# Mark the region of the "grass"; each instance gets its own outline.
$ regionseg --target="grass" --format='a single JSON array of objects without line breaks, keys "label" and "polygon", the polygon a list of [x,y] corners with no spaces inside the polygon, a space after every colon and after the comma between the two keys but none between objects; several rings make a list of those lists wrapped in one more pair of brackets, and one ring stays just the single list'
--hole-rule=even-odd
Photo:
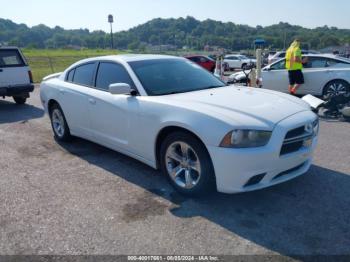
[{"label": "grass", "polygon": [[23,49],[22,51],[27,59],[30,66],[33,74],[33,78],[35,83],[41,82],[42,78],[50,74],[63,71],[69,66],[74,63],[82,59],[92,57],[108,55],[126,53],[114,50],[88,49],[79,50],[61,49],[56,49],[52,50],[48,49]]},{"label": "grass", "polygon": [[[83,59],[92,57],[108,55],[112,55],[129,53],[132,51],[123,51],[103,49],[85,49],[81,50],[63,49],[21,49],[27,59],[30,66],[33,74],[33,78],[35,83],[40,83],[44,77],[51,74],[60,72],[64,71],[67,67],[78,61]],[[205,53],[198,51],[174,51],[170,52],[161,52],[169,55],[181,56],[186,54]]]}]

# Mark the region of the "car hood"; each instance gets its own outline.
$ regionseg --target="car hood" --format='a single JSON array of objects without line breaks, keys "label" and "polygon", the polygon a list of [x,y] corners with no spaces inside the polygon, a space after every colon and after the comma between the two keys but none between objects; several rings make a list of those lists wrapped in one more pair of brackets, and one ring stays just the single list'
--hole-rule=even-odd
[{"label": "car hood", "polygon": [[237,127],[248,128],[268,129],[271,130],[277,123],[286,118],[300,112],[310,110],[310,106],[300,99],[286,94],[269,90],[246,87],[229,86],[220,88],[199,91],[186,93],[163,96],[167,103],[182,107],[186,107],[190,110],[200,112],[211,116]]}]

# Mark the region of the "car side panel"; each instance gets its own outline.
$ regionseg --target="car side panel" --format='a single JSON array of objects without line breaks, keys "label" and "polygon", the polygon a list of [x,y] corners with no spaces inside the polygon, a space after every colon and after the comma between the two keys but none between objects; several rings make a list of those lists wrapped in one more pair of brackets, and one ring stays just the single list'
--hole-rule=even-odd
[{"label": "car side panel", "polygon": [[333,72],[330,70],[322,68],[323,69],[317,68],[307,68],[303,70],[303,71],[305,83],[300,88],[298,93],[301,94],[309,94],[318,96],[323,94],[322,93],[323,87],[330,81],[333,79]]},{"label": "car side panel", "polygon": [[[198,112],[188,110],[184,108],[174,107],[166,104],[150,101],[149,97],[137,97],[138,109],[138,114],[136,118],[130,118],[130,129],[128,135],[129,149],[133,154],[141,156],[151,162],[156,166],[156,159],[155,148],[157,137],[162,129],[170,126],[183,128],[193,133],[201,139],[205,144],[214,145],[219,145],[220,141],[217,140],[218,137],[224,137],[225,134],[229,132],[231,127],[227,124]],[[203,136],[200,135],[204,129],[211,129]],[[207,123],[215,123],[210,125],[216,127],[214,128],[208,127]]]},{"label": "car side panel", "polygon": [[91,88],[89,98],[89,108],[91,127],[91,131],[94,139],[97,143],[108,144],[117,149],[123,148],[124,149],[128,149],[129,120],[131,115],[135,115],[137,111],[134,97],[123,95],[113,95],[108,92]]},{"label": "car side panel", "polygon": [[63,111],[71,132],[72,134],[83,138],[90,139],[91,135],[90,122],[88,110],[88,98],[87,93],[90,87],[81,86],[66,82],[59,79],[53,79],[46,81],[41,84],[41,96],[42,100],[45,104],[46,112],[48,112],[48,103],[50,100],[54,100],[58,102]]},{"label": "car side panel", "polygon": [[287,70],[273,70],[269,71],[262,71],[263,87],[263,88],[281,92],[288,93],[289,80],[288,79],[288,74]]}]

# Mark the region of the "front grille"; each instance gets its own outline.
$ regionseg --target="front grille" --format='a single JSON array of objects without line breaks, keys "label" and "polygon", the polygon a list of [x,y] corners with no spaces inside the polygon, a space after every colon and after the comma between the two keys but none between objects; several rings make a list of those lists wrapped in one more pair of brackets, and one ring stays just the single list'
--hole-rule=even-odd
[{"label": "front grille", "polygon": [[303,146],[304,141],[299,141],[297,142],[283,145],[281,149],[280,155],[284,155],[299,151]]},{"label": "front grille", "polygon": [[294,129],[288,132],[285,138],[286,139],[288,139],[302,135],[305,131],[305,127],[303,126],[300,127],[295,129]]},{"label": "front grille", "polygon": [[292,173],[300,169],[304,166],[306,162],[302,164],[291,169],[287,170],[283,172],[282,172],[273,178],[273,180],[277,179],[290,174],[291,173]]},{"label": "front grille", "polygon": [[303,146],[305,141],[311,139],[313,139],[312,138],[314,134],[313,130],[306,131],[306,127],[305,126],[301,126],[299,127],[291,130],[286,134],[280,153],[281,156],[299,151]]}]

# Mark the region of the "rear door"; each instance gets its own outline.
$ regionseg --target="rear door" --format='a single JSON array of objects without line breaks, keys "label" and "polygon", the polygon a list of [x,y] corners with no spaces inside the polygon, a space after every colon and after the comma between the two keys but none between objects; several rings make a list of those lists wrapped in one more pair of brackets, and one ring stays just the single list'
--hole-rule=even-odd
[{"label": "rear door", "polygon": [[332,80],[334,73],[332,69],[327,67],[328,58],[315,56],[308,57],[308,62],[304,64],[304,68],[303,71],[305,83],[299,88],[298,93],[303,94],[322,95],[322,90],[325,84],[331,80]]},{"label": "rear door", "polygon": [[12,86],[30,84],[29,74],[28,73],[29,69],[26,63],[22,57],[18,49],[0,49],[0,87],[7,87]]},{"label": "rear door", "polygon": [[69,126],[72,132],[84,138],[91,139],[91,129],[89,113],[88,114],[89,106],[89,94],[90,90],[93,86],[93,81],[96,68],[96,63],[90,62],[79,66],[73,69],[68,72],[65,80],[65,84],[59,87],[59,102],[63,110]]}]

